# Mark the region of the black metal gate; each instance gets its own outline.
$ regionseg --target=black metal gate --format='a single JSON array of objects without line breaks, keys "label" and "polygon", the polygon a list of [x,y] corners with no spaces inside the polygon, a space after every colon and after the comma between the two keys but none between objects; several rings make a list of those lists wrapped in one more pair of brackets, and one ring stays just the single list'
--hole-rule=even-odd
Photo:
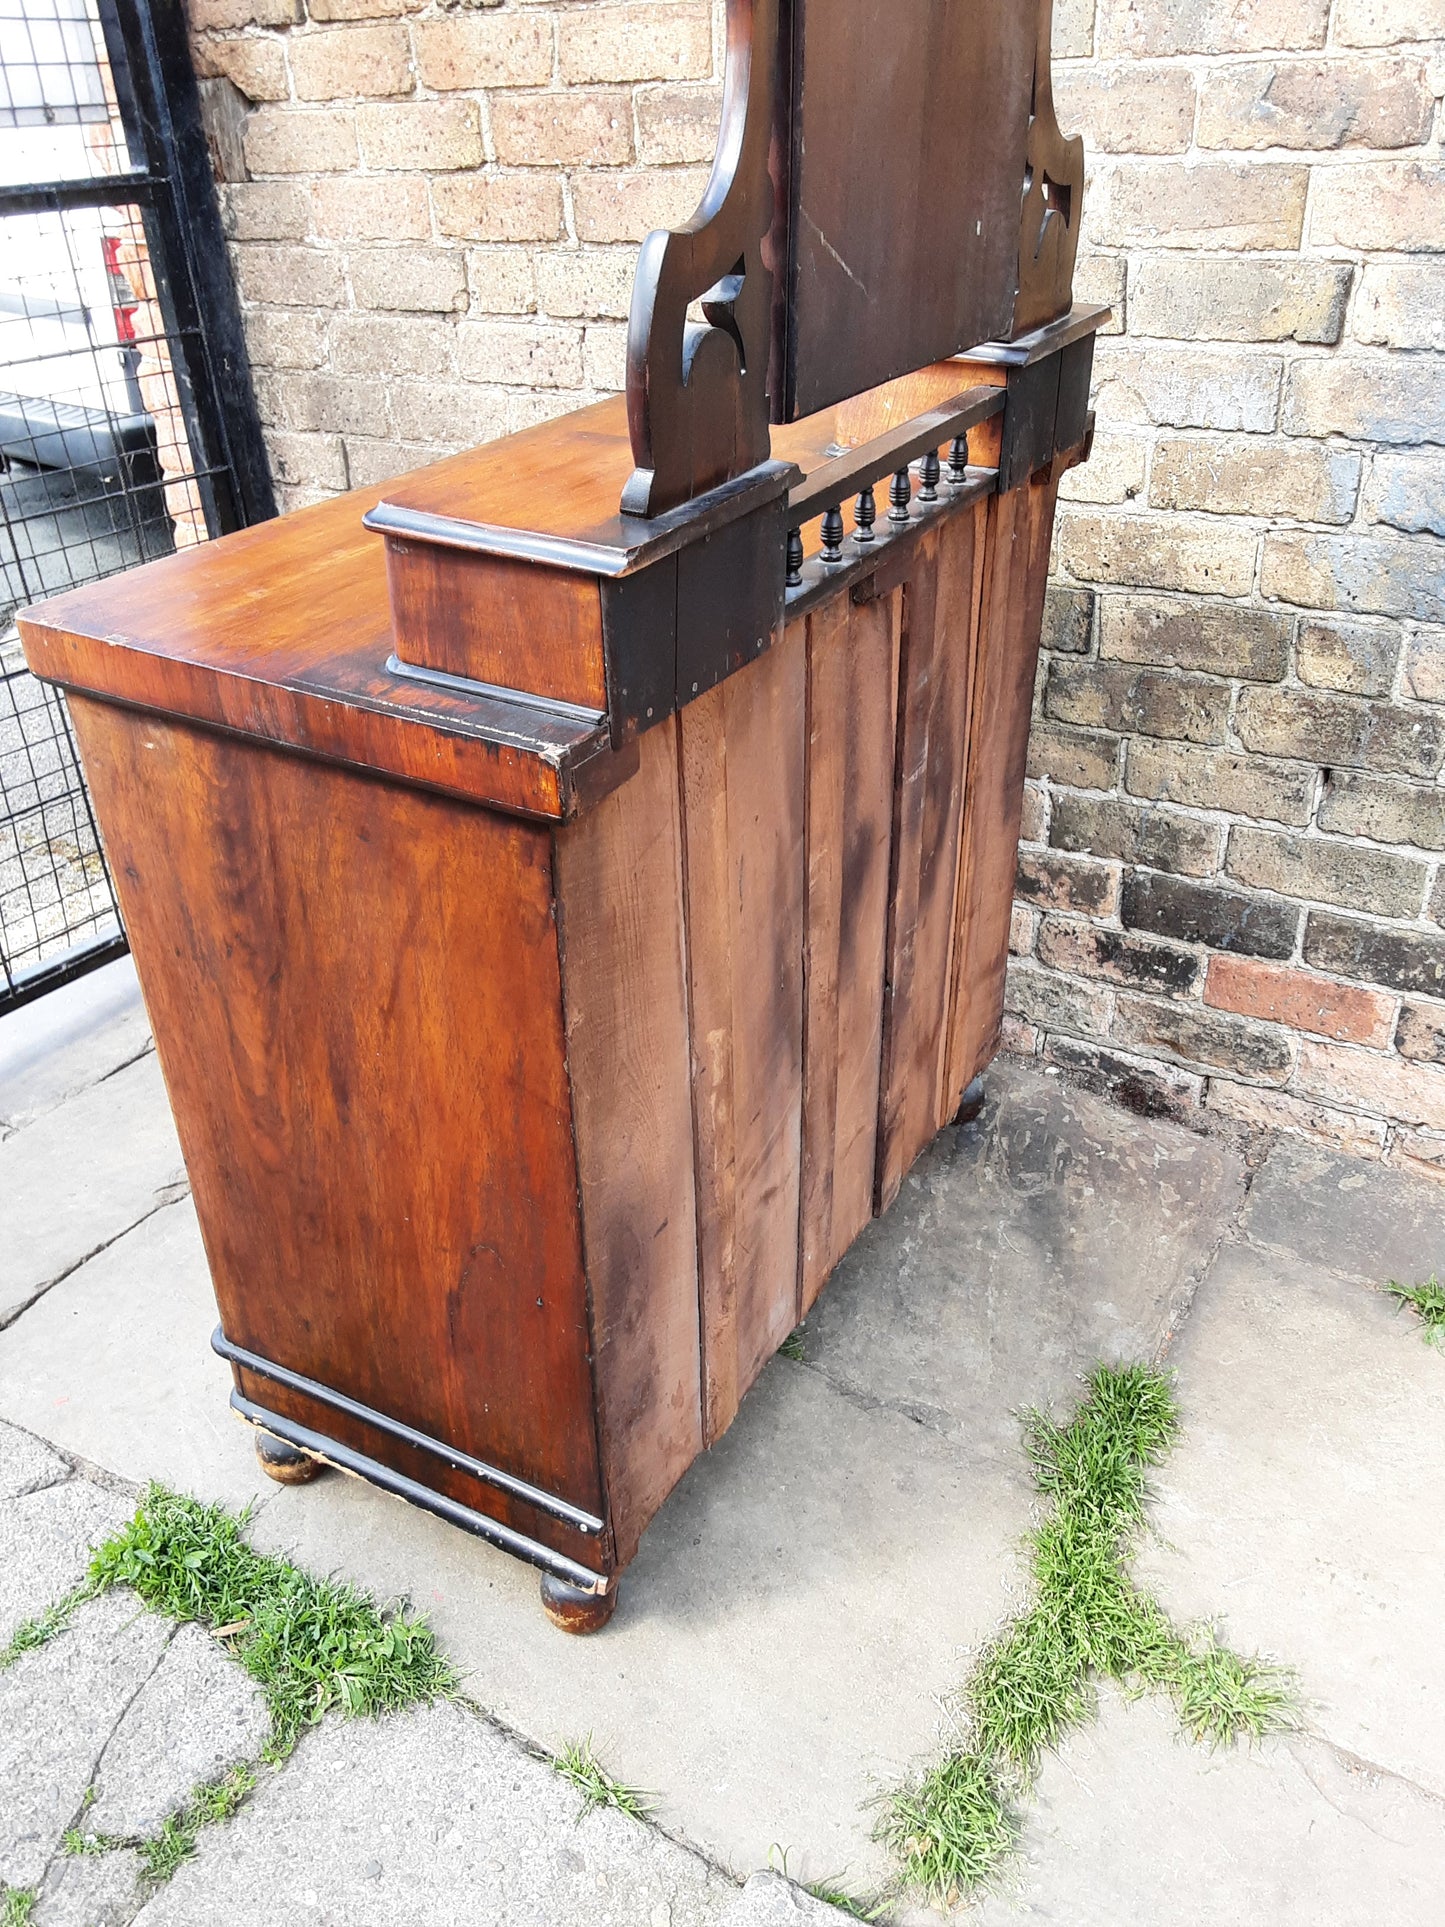
[{"label": "black metal gate", "polygon": [[125,950],[125,941],[62,699],[25,672],[14,630],[15,612],[44,597],[275,513],[179,0],[0,0],[0,1013]]}]

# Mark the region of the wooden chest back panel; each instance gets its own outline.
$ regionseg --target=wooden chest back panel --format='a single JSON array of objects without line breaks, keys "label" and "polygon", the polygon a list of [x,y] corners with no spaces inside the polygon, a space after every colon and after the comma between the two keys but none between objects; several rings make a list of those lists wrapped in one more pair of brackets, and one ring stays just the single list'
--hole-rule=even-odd
[{"label": "wooden chest back panel", "polygon": [[[547,830],[195,727],[76,698],[77,729],[176,1114],[227,1337],[594,1512],[601,1504],[553,895],[551,835]],[[412,1455],[380,1449],[373,1437],[364,1448],[414,1474]],[[456,1496],[484,1503],[474,1483]]]}]

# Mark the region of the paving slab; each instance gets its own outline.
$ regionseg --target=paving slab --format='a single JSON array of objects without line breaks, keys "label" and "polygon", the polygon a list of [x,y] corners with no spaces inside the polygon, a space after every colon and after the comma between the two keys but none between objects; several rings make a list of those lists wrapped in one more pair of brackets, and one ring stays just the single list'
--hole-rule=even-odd
[{"label": "paving slab", "polygon": [[157,1667],[126,1710],[102,1753],[94,1778],[94,1801],[86,1816],[85,1831],[133,1838],[154,1835],[169,1815],[182,1807],[195,1785],[216,1781],[234,1765],[257,1759],[270,1731],[270,1716],[262,1689],[199,1625],[179,1625]]},{"label": "paving slab", "polygon": [[132,960],[125,956],[0,1018],[0,1138],[137,1059],[151,1047],[151,1032]]},{"label": "paving slab", "polygon": [[[1169,1361],[1178,1369],[1186,1432],[1156,1480],[1155,1539],[1140,1562],[1173,1612],[1186,1618],[1219,1614],[1232,1643],[1277,1654],[1299,1668],[1313,1726],[1338,1744],[1445,1797],[1445,1358],[1380,1293],[1301,1260],[1241,1245],[1227,1250],[1202,1287]],[[1388,1231],[1395,1188],[1387,1182],[1350,1193],[1356,1216]]]},{"label": "paving slab", "polygon": [[139,1485],[153,1478],[203,1498],[240,1506],[269,1499],[276,1489],[257,1468],[250,1430],[230,1413],[231,1370],[209,1348],[218,1316],[192,1203],[188,1197],[157,1211],[43,1298],[0,1335],[0,1412],[69,1452]]},{"label": "paving slab", "polygon": [[0,1141],[0,1327],[15,1319],[41,1293],[186,1187],[181,1155],[154,1054],[149,1053]]},{"label": "paving slab", "polygon": [[1011,1892],[988,1900],[964,1917],[978,1927],[1014,1927],[1023,1922],[1069,1927],[1377,1927],[1439,1927],[1445,1883],[1445,1806],[1400,1781],[1350,1765],[1325,1746],[1307,1740],[1212,1752],[1179,1739],[1171,1708],[1153,1699],[1129,1705],[1108,1694],[1097,1723],[1077,1733],[1044,1765]]},{"label": "paving slab", "polygon": [[1416,1283],[1436,1272],[1445,1278],[1445,1192],[1439,1183],[1341,1155],[1284,1137],[1275,1143],[1253,1184],[1241,1227],[1250,1240],[1338,1273],[1379,1285],[1393,1278]]},{"label": "paving slab", "polygon": [[20,1497],[66,1480],[70,1474],[69,1464],[42,1441],[16,1427],[0,1423],[0,1500]]},{"label": "paving slab", "polygon": [[6,1644],[20,1622],[34,1617],[73,1590],[87,1575],[92,1548],[122,1524],[133,1513],[134,1500],[81,1479],[71,1479],[16,1498],[0,1500],[0,1645]]},{"label": "paving slab", "polygon": [[698,1858],[652,1829],[609,1810],[581,1816],[581,1798],[551,1770],[478,1717],[458,1707],[438,1707],[371,1722],[330,1721],[305,1737],[283,1772],[268,1777],[231,1824],[203,1833],[198,1854],[138,1915],[138,1927],[275,1927],[278,1922],[304,1921],[323,1927],[553,1927],[564,1921],[599,1927],[718,1927],[738,1897],[736,1888]]},{"label": "paving slab", "polygon": [[69,1627],[0,1674],[0,1826],[0,1882],[22,1890],[38,1886],[66,1828],[80,1819],[83,1800],[104,1746],[129,1703],[155,1667],[172,1632],[171,1623],[147,1612],[129,1591],[117,1589],[79,1607]]},{"label": "paving slab", "polygon": [[942,1134],[915,1167],[890,1213],[869,1227],[843,1261],[804,1328],[804,1353],[839,1384],[965,1437],[970,1453],[987,1443],[1009,1458],[1018,1452],[1018,1409],[1033,1405],[1070,1406],[1078,1396],[1077,1374],[1101,1359],[1115,1361],[1153,1356],[1244,1200],[1244,1160],[1224,1144],[1167,1123],[1146,1123],[1105,1100],[1031,1068],[1005,1061],[990,1071],[988,1106],[978,1124]]},{"label": "paving slab", "polygon": [[32,1927],[127,1927],[145,1897],[139,1856],[134,1850],[122,1849],[99,1855],[72,1856],[62,1853],[53,1860],[41,1888],[32,1918]]}]

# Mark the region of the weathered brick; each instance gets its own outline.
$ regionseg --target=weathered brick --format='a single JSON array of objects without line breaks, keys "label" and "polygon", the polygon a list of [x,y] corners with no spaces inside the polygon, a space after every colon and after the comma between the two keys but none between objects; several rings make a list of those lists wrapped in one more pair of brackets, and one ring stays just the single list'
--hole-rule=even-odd
[{"label": "weathered brick", "polygon": [[627,330],[625,326],[593,322],[585,329],[583,340],[583,359],[584,379],[588,387],[603,392],[622,392],[626,386],[626,366]]},{"label": "weathered brick", "polygon": [[1221,1079],[1211,1079],[1206,1096],[1206,1108],[1251,1127],[1273,1131],[1283,1131],[1318,1139],[1352,1156],[1378,1158],[1385,1142],[1388,1128],[1384,1123],[1307,1101],[1279,1091]]},{"label": "weathered brick", "polygon": [[395,431],[400,439],[436,450],[453,450],[477,445],[506,433],[508,426],[505,394],[471,384],[439,382],[397,382],[390,390]]},{"label": "weathered brick", "polygon": [[497,245],[469,251],[467,263],[471,313],[478,317],[488,315],[522,315],[536,312],[539,304],[538,275],[544,264],[559,258],[549,252],[538,252],[522,246]]},{"label": "weathered brick", "polygon": [[209,30],[239,29],[252,26],[271,27],[287,27],[300,24],[307,14],[302,0],[186,0],[186,21],[194,35]]},{"label": "weathered brick", "polygon": [[1211,875],[1219,869],[1222,835],[1219,824],[1113,799],[1060,794],[1055,800],[1051,814],[1050,841],[1055,848],[1121,860],[1127,864],[1197,876]]},{"label": "weathered brick", "polygon": [[1179,519],[1162,515],[1109,514],[1071,508],[1059,517],[1057,540],[1059,558],[1071,575],[1083,580],[1147,588],[1227,595],[1244,595],[1253,584],[1257,538],[1253,531],[1221,522]]},{"label": "weathered brick", "polygon": [[1317,778],[1314,771],[1299,764],[1276,763],[1227,751],[1187,749],[1180,745],[1135,740],[1128,747],[1126,788],[1135,795],[1301,826],[1310,821]]},{"label": "weathered brick", "polygon": [[1041,1040],[1041,1035],[1036,1029],[1006,1011],[1001,1022],[999,1034],[999,1050],[1007,1055],[1029,1057],[1035,1055]]},{"label": "weathered brick", "polygon": [[1445,38],[1445,0],[1338,0],[1334,29],[1336,42],[1345,46],[1372,47]]},{"label": "weathered brick", "polygon": [[459,330],[457,340],[459,366],[464,377],[479,382],[536,387],[580,387],[582,380],[581,339],[578,329],[496,322],[465,323]]},{"label": "weathered brick", "polygon": [[1198,144],[1205,149],[1301,149],[1316,152],[1348,146],[1388,149],[1417,145],[1427,139],[1435,103],[1420,59],[1335,59],[1275,59],[1213,68],[1205,75],[1200,98]]},{"label": "weathered brick", "polygon": [[326,340],[320,315],[301,309],[271,310],[259,308],[246,316],[246,341],[252,367],[276,369],[314,369],[321,366],[326,357]]},{"label": "weathered brick", "polygon": [[1037,721],[1031,731],[1028,750],[1028,776],[1037,779],[1047,778],[1067,786],[1091,790],[1109,790],[1115,785],[1118,766],[1118,737],[1091,731],[1055,727]]},{"label": "weathered brick", "polygon": [[1011,956],[1026,956],[1031,955],[1040,919],[1040,913],[1026,905],[1013,904],[1010,915],[1009,952]]},{"label": "weathered brick", "polygon": [[1378,924],[1322,911],[1311,911],[1307,921],[1303,951],[1306,961],[1319,969],[1367,983],[1409,993],[1445,997],[1445,936],[1383,927]]},{"label": "weathered brick", "polygon": [[1341,339],[1353,269],[1347,264],[1300,260],[1255,260],[1213,256],[1180,256],[1165,254],[1136,257],[1132,263],[1129,296],[1130,326],[1133,334],[1187,340],[1250,342],[1298,341],[1333,345]]},{"label": "weathered brick", "polygon": [[1122,664],[1102,664],[1056,659],[1050,664],[1044,706],[1049,719],[1081,726],[1164,737],[1204,744],[1224,742],[1231,695],[1226,685]]},{"label": "weathered brick", "polygon": [[1403,1057],[1445,1065],[1445,1003],[1405,1003],[1401,1010],[1395,1040],[1396,1048]]},{"label": "weathered brick", "polygon": [[1404,693],[1419,700],[1436,703],[1445,703],[1445,631],[1436,628],[1418,630],[1411,635],[1407,648],[1404,676]]},{"label": "weathered brick", "polygon": [[1323,47],[1330,0],[1112,0],[1103,8],[1098,30],[1100,49],[1103,53],[1164,56],[1198,52],[1209,54]]},{"label": "weathered brick", "polygon": [[436,17],[418,23],[414,31],[418,76],[427,87],[440,91],[483,88],[544,85],[551,79],[553,66],[552,24],[549,18],[506,12],[493,19],[465,13]]},{"label": "weathered brick", "polygon": [[1344,525],[1353,518],[1364,460],[1360,455],[1313,444],[1267,443],[1254,437],[1205,439],[1181,436],[1161,443],[1155,453],[1150,486],[1150,506],[1181,510],[1200,509],[1222,514],[1288,518],[1310,522]]},{"label": "weathered brick", "polygon": [[1162,353],[1156,348],[1124,343],[1103,343],[1098,350],[1096,374],[1096,407],[1102,417],[1117,424],[1137,424],[1259,433],[1273,429],[1277,423],[1283,363],[1274,356],[1243,356],[1223,350]]},{"label": "weathered brick", "polygon": [[1079,303],[1108,306],[1113,312],[1100,328],[1100,336],[1107,337],[1123,334],[1126,322],[1126,261],[1123,257],[1096,253],[1082,247],[1076,261],[1073,286],[1074,300]]},{"label": "weathered brick", "polygon": [[1290,250],[1300,246],[1309,169],[1292,164],[1212,160],[1199,162],[1160,161],[1118,162],[1097,172],[1085,210],[1085,228],[1092,242],[1099,246]]},{"label": "weathered brick", "polygon": [[238,245],[232,252],[241,294],[245,300],[264,304],[307,308],[341,306],[345,300],[345,288],[339,259],[335,255],[305,246],[254,244]]},{"label": "weathered brick", "polygon": [[1237,824],[1231,831],[1226,856],[1226,869],[1233,878],[1256,888],[1386,916],[1409,917],[1420,914],[1428,871],[1423,862],[1349,842],[1275,832]]},{"label": "weathered brick", "polygon": [[671,86],[639,89],[635,101],[640,160],[648,164],[666,164],[708,161],[715,151],[720,121],[721,93],[717,86]]},{"label": "weathered brick", "polygon": [[1067,470],[1061,478],[1060,500],[1101,504],[1122,503],[1136,499],[1144,492],[1149,450],[1148,441],[1142,436],[1096,432],[1088,461]]},{"label": "weathered brick", "polygon": [[340,438],[334,435],[307,434],[272,429],[265,439],[273,476],[277,482],[285,486],[316,487],[331,490],[344,490],[349,484],[344,448]]},{"label": "weathered brick", "polygon": [[1092,590],[1070,588],[1051,583],[1046,591],[1041,645],[1047,650],[1062,653],[1085,654],[1090,649],[1096,596]]},{"label": "weathered brick", "polygon": [[228,238],[234,241],[302,240],[309,231],[311,212],[310,197],[305,183],[291,179],[229,184],[224,187],[220,196],[224,228]]},{"label": "weathered brick", "polygon": [[[420,11],[429,0],[308,0],[305,10],[314,22],[337,22],[396,17]],[[482,0],[482,4],[500,4],[500,0]],[[296,17],[300,18],[302,10],[298,4]]]},{"label": "weathered brick", "polygon": [[506,165],[616,166],[633,159],[632,110],[626,92],[571,90],[557,93],[494,96],[490,109],[492,136],[497,160]]},{"label": "weathered brick", "polygon": [[[1437,786],[1412,786],[1354,772],[1329,771],[1321,803],[1319,821],[1322,829],[1343,835],[1369,838],[1379,842],[1410,845],[1425,850],[1445,850],[1445,790]],[[1361,901],[1348,907],[1366,908],[1373,907]]]},{"label": "weathered brick", "polygon": [[1117,930],[1049,915],[1039,930],[1036,947],[1039,959],[1050,968],[1176,996],[1186,996],[1197,986],[1203,966],[1195,954],[1168,944],[1150,943]]},{"label": "weathered brick", "polygon": [[1108,1034],[1113,993],[1097,985],[1081,984],[1025,962],[1011,962],[1006,981],[1005,1003],[1007,1010],[1038,1028],[1049,1032],[1062,1031],[1102,1037]]},{"label": "weathered brick", "polygon": [[362,158],[368,166],[386,169],[445,171],[480,167],[483,157],[479,110],[474,100],[434,100],[362,104],[357,110],[357,129]]},{"label": "weathered brick", "polygon": [[550,390],[532,391],[513,389],[507,391],[507,433],[512,434],[564,417],[578,408],[588,398],[574,390]]},{"label": "weathered brick", "polygon": [[1100,916],[1112,916],[1117,906],[1119,877],[1116,869],[1109,865],[1075,857],[1026,850],[1019,853],[1015,886],[1016,896],[1049,909],[1078,912]]},{"label": "weathered brick", "polygon": [[323,373],[306,372],[270,376],[257,385],[257,402],[263,418],[289,430],[342,433],[363,433],[384,431],[386,424],[386,397],[377,395],[372,383]]},{"label": "weathered brick", "polygon": [[1400,651],[1400,633],[1394,623],[1301,619],[1296,647],[1296,669],[1301,680],[1308,685],[1366,696],[1387,696],[1392,689]]},{"label": "weathered brick", "polygon": [[322,238],[350,240],[405,240],[429,238],[431,230],[430,208],[425,177],[344,175],[322,178],[311,186],[315,233]]},{"label": "weathered brick", "polygon": [[625,318],[629,312],[637,256],[631,248],[552,251],[537,255],[536,274],[541,306],[554,317]]},{"label": "weathered brick", "polygon": [[1282,420],[1286,434],[1315,436],[1336,434],[1376,443],[1405,444],[1445,440],[1445,356],[1428,355],[1377,360],[1318,359],[1296,363],[1288,372]]},{"label": "weathered brick", "polygon": [[405,27],[395,22],[370,26],[344,26],[291,35],[288,41],[289,59],[298,99],[324,101],[404,95],[413,90],[409,36]]},{"label": "weathered brick", "polygon": [[1393,1134],[1387,1154],[1387,1162],[1415,1177],[1428,1177],[1437,1182],[1445,1181],[1445,1134],[1421,1130],[1397,1129]]},{"label": "weathered brick", "polygon": [[1341,696],[1261,689],[1241,690],[1234,717],[1237,734],[1246,748],[1268,755],[1300,757],[1316,763],[1370,769],[1418,777],[1434,777],[1445,757],[1445,720],[1427,714]]},{"label": "weathered brick", "polygon": [[1100,615],[1100,659],[1134,662],[1268,682],[1281,680],[1287,672],[1294,619],[1272,611],[1244,605],[1143,596],[1104,597]]},{"label": "weathered brick", "polygon": [[485,242],[555,241],[565,232],[561,183],[555,174],[526,172],[505,174],[474,174],[431,182],[431,195],[438,226],[443,234]]},{"label": "weathered brick", "polygon": [[1432,893],[1427,913],[1437,924],[1445,925],[1445,867],[1442,867]]},{"label": "weathered brick", "polygon": [[1266,1084],[1284,1083],[1293,1065],[1293,1052],[1289,1038],[1283,1033],[1253,1025],[1229,1016],[1216,1015],[1195,1005],[1119,996],[1110,1029],[1111,1037],[1124,1046],[1148,1056],[1161,1051],[1195,1065],[1232,1072]]},{"label": "weathered brick", "polygon": [[1085,69],[1060,69],[1054,76],[1054,100],[1060,124],[1067,133],[1082,133],[1090,153],[1177,154],[1188,150],[1193,129],[1196,95],[1193,75],[1185,68],[1134,61]]},{"label": "weathered brick", "polygon": [[433,315],[366,313],[338,315],[331,323],[329,337],[331,367],[336,373],[378,376],[389,380],[401,377],[448,377],[454,373],[454,330],[451,324]]},{"label": "weathered brick", "polygon": [[1351,1104],[1402,1122],[1445,1130],[1445,1068],[1335,1045],[1306,1040],[1301,1043],[1295,1081],[1296,1088],[1334,1103]]},{"label": "weathered brick", "polygon": [[1367,263],[1363,269],[1353,322],[1353,332],[1361,342],[1395,348],[1445,350],[1445,262],[1387,264]]},{"label": "weathered brick", "polygon": [[1260,584],[1266,597],[1318,609],[1407,617],[1424,622],[1445,622],[1445,551],[1433,537],[1405,535],[1317,535],[1291,531],[1268,531],[1264,539]]},{"label": "weathered brick", "polygon": [[1084,1041],[1061,1037],[1048,1037],[1043,1051],[1048,1061],[1068,1070],[1078,1081],[1111,1097],[1119,1105],[1143,1117],[1183,1119],[1199,1109],[1204,1087],[1203,1077],[1156,1061],[1152,1063]]},{"label": "weathered brick", "polygon": [[1309,238],[1311,245],[1357,247],[1366,235],[1373,251],[1445,252],[1445,222],[1440,214],[1445,197],[1445,163],[1433,160],[1355,163],[1319,169],[1311,205]]},{"label": "weathered brick", "polygon": [[1042,843],[1048,840],[1049,816],[1049,795],[1045,790],[1031,783],[1026,783],[1024,788],[1020,835],[1023,843]]},{"label": "weathered brick", "polygon": [[1224,951],[1283,960],[1293,955],[1301,914],[1296,905],[1157,873],[1137,872],[1126,876],[1121,899],[1121,921],[1127,927]]},{"label": "weathered brick", "polygon": [[1249,958],[1221,955],[1210,959],[1203,1000],[1212,1007],[1343,1042],[1388,1047],[1395,1017],[1396,999],[1373,991],[1337,983],[1299,968]]},{"label": "weathered brick", "polygon": [[654,229],[679,227],[695,212],[707,182],[707,169],[678,169],[641,172],[598,173],[579,177],[572,186],[577,237],[581,242],[638,242]]},{"label": "weathered brick", "polygon": [[431,451],[390,441],[366,437],[347,437],[345,446],[351,487],[363,487],[381,484],[424,464],[433,457]]},{"label": "weathered brick", "polygon": [[1055,0],[1052,39],[1052,52],[1056,60],[1085,57],[1093,52],[1095,0]]},{"label": "weathered brick", "polygon": [[467,306],[465,259],[459,251],[437,247],[403,247],[358,250],[348,255],[348,271],[357,307],[394,311],[441,313],[459,312]]},{"label": "weathered brick", "polygon": [[1380,455],[1374,460],[1362,503],[1366,518],[1406,531],[1445,536],[1445,454],[1438,452],[1432,455]]},{"label": "weathered brick", "polygon": [[685,0],[683,4],[652,4],[644,6],[603,6],[561,15],[559,23],[559,56],[561,75],[567,83],[626,82],[696,78],[709,74],[712,57],[712,31],[709,7]]},{"label": "weathered brick", "polygon": [[224,76],[251,102],[284,100],[289,92],[284,48],[280,39],[255,35],[228,37],[197,35],[191,41],[197,75],[204,77]]},{"label": "weathered brick", "polygon": [[246,166],[253,175],[344,172],[357,166],[357,134],[352,110],[278,106],[259,108],[247,121],[243,137]]}]

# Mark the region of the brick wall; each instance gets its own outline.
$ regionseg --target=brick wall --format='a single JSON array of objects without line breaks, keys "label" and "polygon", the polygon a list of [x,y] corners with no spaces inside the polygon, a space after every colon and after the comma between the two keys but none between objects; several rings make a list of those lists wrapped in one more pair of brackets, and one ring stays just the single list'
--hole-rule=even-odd
[{"label": "brick wall", "polygon": [[[1100,348],[1095,459],[1066,482],[1031,754],[1008,1042],[1105,1079],[1132,1100],[1312,1132],[1355,1151],[1445,1172],[1445,200],[1440,98],[1445,91],[1445,0],[1057,0],[1055,51],[1060,118],[1087,136],[1091,179],[1078,289],[1117,310]],[[285,507],[389,475],[620,386],[636,242],[692,212],[713,150],[719,96],[721,0],[482,0],[188,0],[268,443]]]}]

